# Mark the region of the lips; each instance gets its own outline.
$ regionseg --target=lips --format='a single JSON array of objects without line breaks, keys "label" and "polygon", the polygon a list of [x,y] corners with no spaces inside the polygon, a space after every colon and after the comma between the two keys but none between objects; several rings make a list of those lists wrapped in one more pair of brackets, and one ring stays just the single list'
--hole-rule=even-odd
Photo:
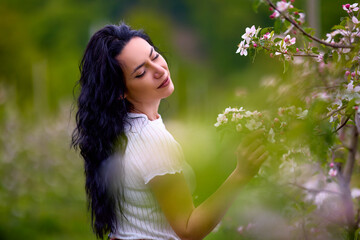
[{"label": "lips", "polygon": [[170,80],[168,76],[159,86],[158,89],[161,88],[166,87],[170,82]]}]

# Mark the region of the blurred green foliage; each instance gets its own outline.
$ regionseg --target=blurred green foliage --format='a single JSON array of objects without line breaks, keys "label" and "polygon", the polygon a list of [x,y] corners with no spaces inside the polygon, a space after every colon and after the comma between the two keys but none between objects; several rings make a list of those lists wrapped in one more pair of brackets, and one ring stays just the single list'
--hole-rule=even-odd
[{"label": "blurred green foliage", "polygon": [[[170,123],[170,127],[184,147],[188,160],[196,171],[198,184],[195,201],[199,203],[215,190],[235,165],[231,144],[220,143],[213,125],[219,112],[229,105],[238,106],[245,104],[249,107],[267,109],[266,103],[261,97],[261,91],[256,94],[247,93],[257,91],[258,82],[265,76],[278,74],[282,70],[278,63],[269,60],[267,56],[259,56],[254,65],[249,58],[242,58],[234,53],[246,26],[254,25],[265,27],[271,25],[269,10],[262,8],[256,14],[252,9],[253,1],[219,0],[196,1],[188,0],[108,0],[104,1],[92,0],[0,0],[0,11],[0,124],[1,139],[0,154],[0,239],[93,239],[86,210],[82,161],[69,147],[74,115],[70,115],[74,86],[79,76],[78,66],[90,35],[106,24],[115,24],[123,20],[135,28],[143,28],[164,53],[168,60],[177,91],[161,105],[161,112],[166,119],[177,119],[182,121]],[[331,0],[322,5],[322,16],[323,29],[328,29],[337,22],[340,14],[337,1]],[[208,238],[225,239],[227,229]],[[303,9],[305,0],[297,0],[295,4]],[[282,201],[267,200],[280,208]],[[198,139],[197,144],[188,139]]]}]

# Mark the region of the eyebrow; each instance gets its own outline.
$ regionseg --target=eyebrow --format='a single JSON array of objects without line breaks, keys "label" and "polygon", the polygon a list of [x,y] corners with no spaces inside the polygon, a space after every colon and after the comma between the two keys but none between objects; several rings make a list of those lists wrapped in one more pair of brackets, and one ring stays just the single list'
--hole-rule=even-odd
[{"label": "eyebrow", "polygon": [[[135,73],[137,70],[143,66],[144,66],[145,63],[143,63],[141,64],[135,68],[131,74],[131,75]],[[149,56],[150,58],[152,54],[154,49],[152,46],[150,52]]]}]

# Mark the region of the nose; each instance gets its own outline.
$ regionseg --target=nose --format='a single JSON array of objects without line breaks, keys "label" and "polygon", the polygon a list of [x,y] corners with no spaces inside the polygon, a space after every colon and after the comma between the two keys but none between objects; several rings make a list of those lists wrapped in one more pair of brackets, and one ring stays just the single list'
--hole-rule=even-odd
[{"label": "nose", "polygon": [[154,63],[153,62],[154,76],[154,77],[158,79],[159,78],[160,78],[166,73],[166,69],[164,69],[161,65]]}]

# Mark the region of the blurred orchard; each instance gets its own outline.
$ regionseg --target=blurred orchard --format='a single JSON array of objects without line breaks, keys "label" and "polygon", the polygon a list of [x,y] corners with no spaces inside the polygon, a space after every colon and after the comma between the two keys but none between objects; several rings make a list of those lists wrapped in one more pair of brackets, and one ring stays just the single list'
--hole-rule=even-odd
[{"label": "blurred orchard", "polygon": [[74,98],[79,90],[73,88],[79,76],[78,66],[90,35],[106,24],[116,24],[122,20],[137,29],[144,28],[167,58],[175,87],[175,93],[162,103],[160,111],[169,130],[183,147],[186,159],[196,172],[197,186],[194,194],[195,204],[200,203],[216,189],[236,165],[235,150],[243,136],[258,129],[264,129],[264,141],[271,155],[256,177],[245,187],[224,219],[206,239],[358,239],[360,215],[359,204],[360,191],[358,137],[360,128],[359,7],[355,2],[341,2],[334,0],[271,0],[218,1],[164,0],[109,0],[105,1],[85,0],[0,0],[0,133],[0,239],[96,239],[91,231],[86,206],[82,160],[70,147],[70,136],[74,126]]}]

